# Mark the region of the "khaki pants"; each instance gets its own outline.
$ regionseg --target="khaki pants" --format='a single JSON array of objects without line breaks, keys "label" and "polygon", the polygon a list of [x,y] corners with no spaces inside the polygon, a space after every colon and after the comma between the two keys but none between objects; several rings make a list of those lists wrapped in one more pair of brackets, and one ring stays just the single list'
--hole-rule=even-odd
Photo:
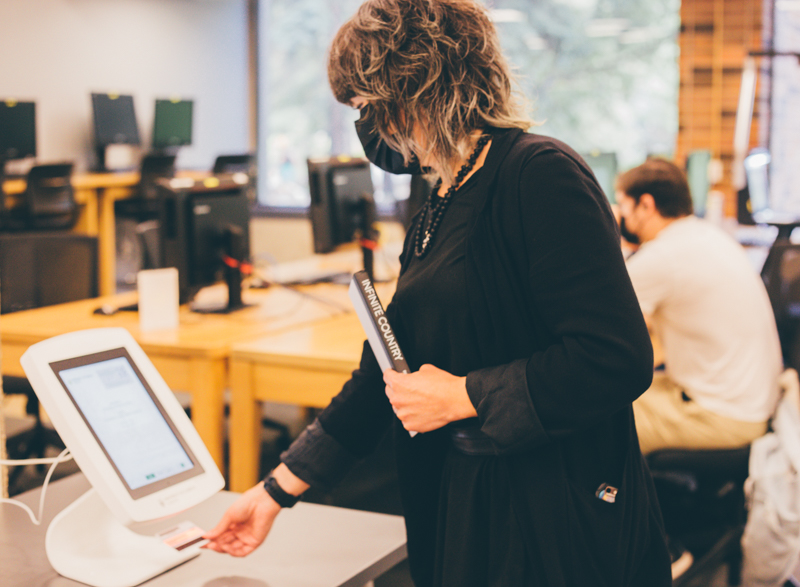
[{"label": "khaki pants", "polygon": [[747,422],[724,417],[700,407],[697,403],[683,398],[683,390],[662,373],[656,373],[651,387],[633,403],[636,426],[642,453],[646,454],[664,448],[694,448],[699,449],[734,448],[745,446],[766,432],[767,422]]}]

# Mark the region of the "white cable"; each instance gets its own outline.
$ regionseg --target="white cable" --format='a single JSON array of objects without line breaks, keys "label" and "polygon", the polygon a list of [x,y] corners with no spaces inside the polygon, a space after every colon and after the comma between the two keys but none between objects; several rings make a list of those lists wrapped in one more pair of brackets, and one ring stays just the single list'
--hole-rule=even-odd
[{"label": "white cable", "polygon": [[4,460],[0,459],[0,465],[11,466],[17,466],[46,464],[50,464],[64,462],[72,458],[71,455],[67,458],[62,460],[58,457],[29,459],[14,459]]},{"label": "white cable", "polygon": [[28,505],[15,499],[10,499],[0,498],[0,503],[7,503],[21,508],[27,512],[33,524],[37,526],[41,524],[47,487],[51,477],[59,463],[68,461],[73,458],[66,447],[58,456],[59,457],[42,459],[8,460],[0,460],[0,465],[46,464],[50,463],[51,465],[44,480],[39,501],[38,515],[38,519]]}]

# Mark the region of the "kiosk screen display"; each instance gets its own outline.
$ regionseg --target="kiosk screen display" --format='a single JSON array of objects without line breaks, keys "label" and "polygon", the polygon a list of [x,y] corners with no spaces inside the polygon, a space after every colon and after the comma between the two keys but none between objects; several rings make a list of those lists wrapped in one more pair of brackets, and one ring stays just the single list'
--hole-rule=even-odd
[{"label": "kiosk screen display", "polygon": [[55,362],[50,365],[97,441],[134,499],[140,498],[204,472],[202,468],[124,347],[81,357]]}]

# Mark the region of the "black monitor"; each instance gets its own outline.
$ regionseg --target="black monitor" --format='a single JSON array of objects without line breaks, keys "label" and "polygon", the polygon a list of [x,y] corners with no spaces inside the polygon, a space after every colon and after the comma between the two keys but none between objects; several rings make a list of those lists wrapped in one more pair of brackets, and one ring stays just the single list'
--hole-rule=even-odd
[{"label": "black monitor", "polygon": [[105,170],[105,149],[110,145],[140,145],[140,139],[132,95],[127,95],[92,93],[91,97],[93,110],[94,132],[94,139],[97,156],[97,164],[98,170]]},{"label": "black monitor", "polygon": [[155,103],[155,110],[152,145],[155,150],[163,150],[190,145],[192,141],[193,100],[163,99],[157,99]]},{"label": "black monitor", "polygon": [[7,160],[22,159],[36,156],[36,135],[35,102],[19,102],[12,100],[0,101],[0,165]]},{"label": "black monitor", "polygon": [[123,144],[140,145],[140,140],[135,114],[133,97],[129,95],[91,93],[93,109],[95,143],[98,147],[114,144]]},{"label": "black monitor", "polygon": [[314,247],[315,253],[324,253],[331,252],[339,246],[360,238],[364,255],[365,270],[372,276],[372,244],[377,236],[374,232],[372,226],[376,218],[373,187],[369,161],[365,159],[344,157],[337,157],[328,159],[308,160],[310,199],[309,213],[312,224]]},{"label": "black monitor", "polygon": [[220,175],[200,181],[188,181],[183,178],[158,180],[158,186],[162,204],[160,220],[163,266],[178,268],[181,303],[188,303],[201,288],[225,280],[228,286],[229,294],[227,307],[199,310],[228,312],[242,307],[241,286],[243,275],[248,273],[250,202],[247,196],[247,185],[235,181],[231,175]]}]

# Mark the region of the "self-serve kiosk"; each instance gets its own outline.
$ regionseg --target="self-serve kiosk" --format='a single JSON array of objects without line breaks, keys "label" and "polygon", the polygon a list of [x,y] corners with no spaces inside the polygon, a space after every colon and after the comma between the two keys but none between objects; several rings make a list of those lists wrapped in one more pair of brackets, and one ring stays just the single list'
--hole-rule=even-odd
[{"label": "self-serve kiosk", "polygon": [[176,528],[185,528],[185,522],[177,514],[206,500],[224,487],[224,481],[214,461],[174,395],[133,337],[122,327],[80,331],[55,337],[32,345],[20,359],[24,370],[55,428],[93,487],[54,518],[46,533],[46,553],[51,564],[60,575],[97,587],[128,587],[139,584],[200,554],[200,537],[181,542],[148,529],[148,522],[174,515]]}]

